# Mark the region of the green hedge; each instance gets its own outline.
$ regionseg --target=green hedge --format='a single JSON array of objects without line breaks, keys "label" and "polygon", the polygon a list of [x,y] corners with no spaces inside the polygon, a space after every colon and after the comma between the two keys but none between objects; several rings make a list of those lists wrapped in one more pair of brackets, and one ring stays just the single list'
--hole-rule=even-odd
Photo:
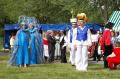
[{"label": "green hedge", "polygon": [[2,36],[3,38],[4,34],[4,31],[1,27],[0,30],[0,38]]}]

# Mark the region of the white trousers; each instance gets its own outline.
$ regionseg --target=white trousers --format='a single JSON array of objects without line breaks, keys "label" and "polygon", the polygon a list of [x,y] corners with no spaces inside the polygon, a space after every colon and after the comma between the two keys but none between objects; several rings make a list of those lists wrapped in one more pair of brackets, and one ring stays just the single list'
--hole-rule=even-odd
[{"label": "white trousers", "polygon": [[61,56],[60,47],[60,43],[57,42],[55,45],[55,57],[60,56]]},{"label": "white trousers", "polygon": [[86,45],[77,45],[77,50],[75,56],[75,60],[76,70],[83,71],[81,70],[87,71],[88,63],[88,48],[87,50],[88,46]]},{"label": "white trousers", "polygon": [[75,50],[74,44],[71,45],[70,56],[70,61],[72,65],[75,65],[75,58],[76,48]]},{"label": "white trousers", "polygon": [[48,49],[48,45],[44,45],[44,56],[49,57]]}]

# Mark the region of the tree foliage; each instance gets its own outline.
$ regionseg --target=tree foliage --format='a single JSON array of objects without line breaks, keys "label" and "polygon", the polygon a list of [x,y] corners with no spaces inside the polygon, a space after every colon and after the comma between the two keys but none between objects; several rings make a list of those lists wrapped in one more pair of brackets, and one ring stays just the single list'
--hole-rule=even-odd
[{"label": "tree foliage", "polygon": [[70,18],[75,17],[76,17],[77,13],[85,12],[86,13],[88,17],[90,22],[98,22],[100,23],[105,22],[109,19],[108,18],[114,10],[118,10],[120,9],[119,4],[120,6],[120,1],[118,0],[0,0],[0,25],[2,25],[6,23],[17,23],[18,21],[18,17],[21,15],[34,16],[38,19],[40,23],[68,23]]}]

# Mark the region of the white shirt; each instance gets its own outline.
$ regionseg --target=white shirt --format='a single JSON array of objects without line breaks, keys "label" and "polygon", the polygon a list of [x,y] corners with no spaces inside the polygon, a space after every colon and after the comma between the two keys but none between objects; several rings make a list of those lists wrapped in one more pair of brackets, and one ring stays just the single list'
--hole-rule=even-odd
[{"label": "white shirt", "polygon": [[13,47],[15,42],[15,38],[14,40],[12,36],[10,39],[10,43],[11,47]]},{"label": "white shirt", "polygon": [[60,43],[62,40],[64,36],[64,42],[65,42],[63,46],[63,47],[67,46],[68,42],[66,41],[68,41],[66,35],[65,37],[64,35],[60,37]]},{"label": "white shirt", "polygon": [[115,38],[115,41],[120,42],[120,34],[119,36]]},{"label": "white shirt", "polygon": [[99,34],[91,34],[91,38],[92,42],[98,42]]},{"label": "white shirt", "polygon": [[59,36],[55,36],[56,42],[57,43],[61,42],[59,41],[60,37]]},{"label": "white shirt", "polygon": [[[72,28],[72,32],[73,30],[72,35],[72,43],[75,43],[76,38],[77,34],[77,28]],[[68,32],[68,43],[70,43],[70,29]]]}]

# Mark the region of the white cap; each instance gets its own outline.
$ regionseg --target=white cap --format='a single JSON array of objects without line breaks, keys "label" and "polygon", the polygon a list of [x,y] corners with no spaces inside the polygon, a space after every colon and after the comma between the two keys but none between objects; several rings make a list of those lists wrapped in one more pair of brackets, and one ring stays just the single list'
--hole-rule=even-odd
[{"label": "white cap", "polygon": [[51,30],[47,30],[48,33],[54,32]]},{"label": "white cap", "polygon": [[77,22],[77,19],[75,18],[71,18],[73,19],[70,19],[71,24],[72,23]]}]

